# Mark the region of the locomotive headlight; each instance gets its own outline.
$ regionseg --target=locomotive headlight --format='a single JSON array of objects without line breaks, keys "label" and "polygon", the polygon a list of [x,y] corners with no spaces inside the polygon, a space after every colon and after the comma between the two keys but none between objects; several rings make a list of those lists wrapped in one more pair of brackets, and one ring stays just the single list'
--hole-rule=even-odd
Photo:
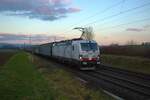
[{"label": "locomotive headlight", "polygon": [[82,58],[84,56],[80,55],[79,54],[79,58]]},{"label": "locomotive headlight", "polygon": [[82,60],[82,55],[79,55],[79,58],[82,62],[83,58]]},{"label": "locomotive headlight", "polygon": [[100,55],[98,55],[97,58],[97,60],[100,60]]}]

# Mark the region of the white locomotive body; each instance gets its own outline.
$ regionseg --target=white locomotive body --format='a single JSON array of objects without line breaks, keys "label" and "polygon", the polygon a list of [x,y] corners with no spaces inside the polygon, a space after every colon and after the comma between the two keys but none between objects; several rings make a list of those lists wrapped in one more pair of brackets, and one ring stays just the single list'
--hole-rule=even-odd
[{"label": "white locomotive body", "polygon": [[35,53],[48,56],[59,60],[60,61],[68,63],[78,65],[80,69],[84,70],[89,69],[95,69],[96,66],[100,64],[100,53],[99,48],[97,44],[94,40],[89,40],[77,39],[73,39],[71,40],[63,41],[50,43],[41,45],[36,47],[34,50]]}]

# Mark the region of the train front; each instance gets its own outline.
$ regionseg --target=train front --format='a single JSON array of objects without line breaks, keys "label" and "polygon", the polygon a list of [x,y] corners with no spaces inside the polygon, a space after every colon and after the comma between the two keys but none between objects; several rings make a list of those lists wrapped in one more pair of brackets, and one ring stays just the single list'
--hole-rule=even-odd
[{"label": "train front", "polygon": [[95,67],[99,65],[100,65],[100,52],[98,44],[94,41],[92,40],[93,41],[89,41],[85,40],[87,41],[82,41],[80,44],[80,53],[79,58],[81,66],[81,70],[88,70],[89,68],[89,70],[97,68]]}]

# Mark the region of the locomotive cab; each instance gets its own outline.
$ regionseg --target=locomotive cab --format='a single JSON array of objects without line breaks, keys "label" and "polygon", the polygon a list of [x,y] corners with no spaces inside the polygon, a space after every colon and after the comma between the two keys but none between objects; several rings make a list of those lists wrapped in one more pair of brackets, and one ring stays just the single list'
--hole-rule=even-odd
[{"label": "locomotive cab", "polygon": [[95,69],[96,67],[96,66],[100,65],[100,53],[98,45],[95,41],[91,40],[92,41],[87,40],[85,41],[81,41],[79,44],[79,57],[80,65],[81,65],[80,69],[84,70],[91,69]]}]

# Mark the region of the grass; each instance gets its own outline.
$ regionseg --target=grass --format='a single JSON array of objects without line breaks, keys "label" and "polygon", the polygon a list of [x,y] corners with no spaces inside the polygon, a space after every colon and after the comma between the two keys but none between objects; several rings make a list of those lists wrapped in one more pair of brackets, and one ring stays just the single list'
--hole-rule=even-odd
[{"label": "grass", "polygon": [[102,91],[94,90],[89,88],[84,84],[79,81],[72,73],[66,71],[62,68],[58,67],[58,65],[55,65],[47,62],[41,59],[37,58],[35,58],[34,61],[38,67],[40,72],[43,74],[49,83],[49,85],[53,87],[53,89],[59,93],[58,97],[57,95],[57,100],[112,100],[113,98],[107,95],[103,92]]},{"label": "grass", "polygon": [[49,87],[48,83],[43,77],[36,69],[36,68],[29,60],[29,58],[27,54],[23,52],[21,53],[19,53],[13,56],[8,62],[0,71],[0,99],[3,100],[52,100],[54,99],[54,95],[56,95],[54,91]]},{"label": "grass", "polygon": [[100,91],[95,91],[86,87],[86,86],[74,77],[71,73],[65,71],[65,70],[55,67],[52,63],[53,67],[45,65],[46,63],[41,60],[37,60],[36,64],[34,63],[30,61],[34,61],[30,55],[24,52],[19,52],[21,53],[18,53],[12,57],[10,59],[1,69],[0,72],[0,99],[3,100],[112,100],[112,98],[104,93]]},{"label": "grass", "polygon": [[[84,84],[75,78],[75,76],[68,72],[63,69],[57,67],[57,65],[52,64],[48,64],[48,63],[41,59],[37,59],[37,58],[33,59],[34,63],[34,65],[31,61],[29,54],[22,52],[18,53],[12,57],[8,53],[7,61],[9,57],[11,57],[9,61],[1,68],[0,73],[0,99],[5,100],[110,100],[114,99],[112,98],[101,91],[94,90],[89,88]],[[104,64],[108,64],[115,67],[129,70],[139,72],[150,74],[150,59],[137,57],[124,56],[108,55],[102,55],[102,63]],[[2,54],[1,57],[2,59]]]},{"label": "grass", "polygon": [[150,59],[146,58],[136,57],[125,56],[109,55],[105,55],[107,54],[100,56],[102,57],[101,59],[103,64],[108,64],[114,67],[115,67],[119,68],[133,71],[138,72],[149,74],[150,74]]}]

